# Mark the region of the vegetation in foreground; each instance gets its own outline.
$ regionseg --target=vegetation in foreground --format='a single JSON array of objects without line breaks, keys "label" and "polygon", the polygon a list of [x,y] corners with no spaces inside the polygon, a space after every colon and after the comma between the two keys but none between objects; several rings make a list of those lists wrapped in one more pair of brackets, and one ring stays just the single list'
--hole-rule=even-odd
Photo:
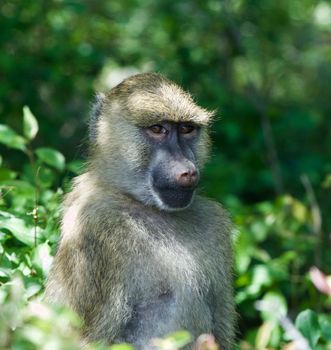
[{"label": "vegetation in foreground", "polygon": [[[70,321],[74,334],[80,322],[66,310],[51,309],[38,300],[43,294],[43,282],[51,261],[58,237],[59,204],[72,176],[80,170],[82,162],[64,161],[82,157],[79,145],[86,132],[88,105],[95,91],[109,87],[129,73],[148,71],[161,72],[191,92],[204,107],[217,110],[218,117],[213,126],[213,155],[204,173],[203,190],[207,195],[220,201],[229,209],[235,222],[236,269],[235,273],[236,297],[239,319],[238,348],[243,350],[258,349],[293,349],[293,338],[303,348],[330,349],[330,276],[325,276],[321,271],[331,274],[330,237],[331,149],[330,106],[331,74],[331,5],[326,0],[302,0],[280,1],[254,0],[198,1],[144,0],[24,1],[2,0],[0,4],[0,119],[0,188],[0,348],[74,348],[78,338],[56,326]],[[22,107],[28,104],[38,117],[40,131],[34,140],[38,126],[27,110],[22,129]],[[32,302],[37,302],[45,312],[39,312]]]},{"label": "vegetation in foreground", "polygon": [[[242,335],[237,344],[237,349],[291,349],[290,344],[295,349],[331,349],[331,317],[324,312],[331,307],[331,276],[327,277],[312,264],[319,260],[321,219],[318,207],[308,178],[303,178],[309,200],[306,204],[288,195],[282,196],[273,201],[259,203],[250,207],[243,207],[237,199],[227,201],[236,224],[234,239],[236,258],[236,300],[240,317]],[[38,122],[27,106],[23,108],[23,136],[5,125],[0,125],[0,143],[26,155],[26,161],[20,173],[8,168],[4,158],[0,169],[1,187],[0,217],[1,221],[0,234],[0,347],[20,349],[79,349],[79,331],[80,321],[76,315],[66,309],[47,305],[42,300],[44,282],[50,267],[58,238],[59,212],[61,199],[69,177],[82,171],[82,164],[78,162],[66,163],[63,154],[52,148],[32,148],[31,143],[38,131]],[[178,349],[191,341],[189,333],[179,332],[163,340],[156,340],[155,347],[161,349]],[[216,344],[208,342],[200,344],[201,349],[212,349]],[[130,344],[112,346],[125,350],[130,349]],[[92,344],[90,349],[104,349],[104,345]]]}]

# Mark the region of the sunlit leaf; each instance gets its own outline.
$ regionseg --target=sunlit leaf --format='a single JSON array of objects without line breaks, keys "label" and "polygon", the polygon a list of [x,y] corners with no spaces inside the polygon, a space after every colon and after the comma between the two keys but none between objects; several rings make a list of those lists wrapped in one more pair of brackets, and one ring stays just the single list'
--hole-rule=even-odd
[{"label": "sunlit leaf", "polygon": [[45,276],[46,276],[49,271],[53,258],[51,255],[51,249],[48,243],[42,243],[44,244],[39,244],[36,248],[33,257],[33,262],[36,267],[42,271]]},{"label": "sunlit leaf", "polygon": [[274,322],[268,321],[267,321],[262,324],[262,325],[258,330],[256,337],[256,342],[255,340],[256,348],[259,349],[265,349],[269,343],[269,342],[271,338],[272,332],[275,327],[275,326]]},{"label": "sunlit leaf", "polygon": [[47,188],[51,186],[55,181],[56,179],[56,175],[53,170],[47,167],[42,167],[39,169],[38,176],[38,180],[41,186]]},{"label": "sunlit leaf", "polygon": [[[1,220],[1,228],[9,230],[13,235],[14,237],[23,243],[29,246],[33,246],[35,241],[35,231],[34,227],[27,226],[26,222],[22,219],[12,216],[8,216],[10,217],[2,217]],[[38,229],[37,231],[37,239],[38,237]]]},{"label": "sunlit leaf", "polygon": [[331,174],[328,174],[324,180],[322,184],[323,187],[326,188],[331,188]]},{"label": "sunlit leaf", "polygon": [[260,303],[259,301],[260,305],[261,315],[264,320],[268,321],[270,320],[275,321],[281,317],[287,314],[287,306],[285,298],[280,293],[274,292],[268,292],[268,294],[267,292]]},{"label": "sunlit leaf", "polygon": [[6,180],[10,180],[15,179],[15,178],[17,175],[17,173],[6,168],[0,168],[0,182]]},{"label": "sunlit leaf", "polygon": [[186,331],[177,331],[179,332],[172,333],[167,336],[163,338],[156,338],[152,340],[152,344],[156,346],[157,348],[166,350],[167,349],[179,349],[190,343],[192,341],[192,337],[190,333]]},{"label": "sunlit leaf", "polygon": [[43,162],[55,168],[60,171],[63,171],[65,166],[65,159],[63,155],[58,151],[50,148],[39,148],[35,151],[39,159]]},{"label": "sunlit leaf", "polygon": [[331,342],[331,317],[329,314],[328,316],[324,315],[319,315],[319,322],[321,330],[322,337],[326,340]]},{"label": "sunlit leaf", "polygon": [[272,277],[270,270],[267,266],[261,264],[259,265],[255,265],[253,269],[252,280],[250,285],[247,289],[248,293],[251,295],[255,295],[260,292],[263,286],[267,286],[271,284],[273,280]]},{"label": "sunlit leaf", "polygon": [[23,137],[19,135],[9,127],[6,125],[0,124],[0,143],[5,144],[7,147],[24,151],[26,148],[26,141]]},{"label": "sunlit leaf", "polygon": [[123,344],[115,344],[109,347],[110,350],[134,350],[134,347],[132,345],[125,343],[121,343]]},{"label": "sunlit leaf", "polygon": [[68,170],[69,170],[75,174],[77,174],[77,175],[81,174],[84,168],[84,162],[81,160],[74,160],[67,164],[67,166]]},{"label": "sunlit leaf", "polygon": [[235,242],[236,254],[236,267],[239,273],[244,273],[247,269],[251,261],[251,259],[253,248],[252,238],[247,231],[243,229],[239,231],[238,236],[237,234]]},{"label": "sunlit leaf", "polygon": [[29,140],[33,140],[38,132],[39,128],[37,120],[33,114],[28,106],[24,106],[23,109],[23,128],[24,136]]},{"label": "sunlit leaf", "polygon": [[316,313],[309,309],[307,309],[299,314],[296,319],[295,324],[296,326],[307,340],[312,348],[314,348],[318,341],[321,335],[321,332],[319,327],[318,318],[316,314]]}]

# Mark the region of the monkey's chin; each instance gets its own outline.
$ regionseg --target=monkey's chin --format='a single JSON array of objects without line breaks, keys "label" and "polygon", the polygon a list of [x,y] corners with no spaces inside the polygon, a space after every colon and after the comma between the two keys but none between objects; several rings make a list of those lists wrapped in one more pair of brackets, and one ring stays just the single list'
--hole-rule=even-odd
[{"label": "monkey's chin", "polygon": [[162,210],[169,211],[176,211],[183,210],[190,206],[193,200],[195,191],[194,189],[180,189],[164,188],[160,189],[154,188],[153,191],[153,196],[155,200],[157,207]]}]

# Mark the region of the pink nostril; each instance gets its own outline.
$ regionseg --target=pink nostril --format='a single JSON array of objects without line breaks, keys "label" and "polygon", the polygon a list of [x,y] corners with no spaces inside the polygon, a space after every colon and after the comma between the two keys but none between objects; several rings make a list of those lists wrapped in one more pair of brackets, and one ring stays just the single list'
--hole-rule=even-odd
[{"label": "pink nostril", "polygon": [[180,174],[177,179],[177,183],[181,186],[191,186],[195,184],[197,180],[197,172],[195,171],[187,171]]}]

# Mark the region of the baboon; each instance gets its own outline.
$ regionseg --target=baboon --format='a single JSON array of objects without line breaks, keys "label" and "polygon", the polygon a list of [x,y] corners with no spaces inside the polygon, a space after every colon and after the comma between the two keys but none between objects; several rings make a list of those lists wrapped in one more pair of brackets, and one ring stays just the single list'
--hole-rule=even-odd
[{"label": "baboon", "polygon": [[83,319],[83,338],[86,342],[102,341],[110,344],[124,342],[132,343],[137,349],[146,349],[152,337],[160,337],[181,329],[187,329],[195,338],[202,333],[212,333],[216,338],[222,350],[232,349],[234,337],[234,322],[235,316],[232,289],[232,252],[230,232],[231,224],[227,213],[220,204],[195,194],[201,170],[207,158],[209,146],[208,126],[214,114],[196,105],[190,95],[161,75],[154,73],[145,73],[130,77],[97,99],[91,120],[90,131],[90,146],[86,173],[75,178],[72,191],[66,196],[63,208],[62,231],[60,242],[47,283],[46,294],[49,301],[67,305],[77,312]]}]

